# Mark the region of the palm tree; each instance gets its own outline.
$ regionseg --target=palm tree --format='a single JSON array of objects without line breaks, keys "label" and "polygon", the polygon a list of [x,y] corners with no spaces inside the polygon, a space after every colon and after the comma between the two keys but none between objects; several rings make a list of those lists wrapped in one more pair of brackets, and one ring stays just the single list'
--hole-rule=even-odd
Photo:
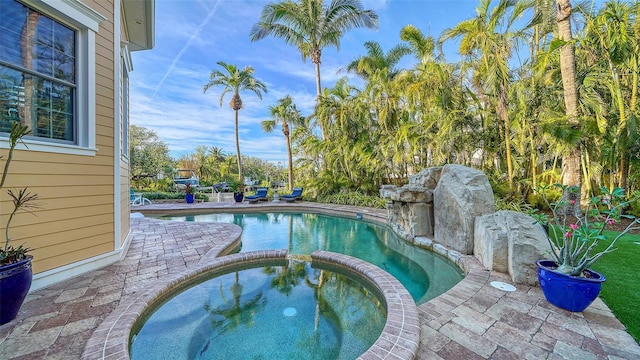
[{"label": "palm tree", "polygon": [[491,7],[491,0],[481,0],[480,5],[476,8],[477,16],[473,18],[462,21],[453,28],[444,30],[440,43],[455,38],[461,38],[459,52],[475,61],[475,80],[481,82],[479,91],[488,93],[493,96],[498,117],[502,120],[509,187],[513,189],[513,180],[514,176],[512,155],[508,97],[509,93],[509,84],[513,81],[509,65],[513,48],[519,38],[524,36],[523,30],[534,26],[540,19],[536,17],[521,30],[512,29],[513,25],[520,19],[532,4],[528,1],[500,0],[495,7]]},{"label": "palm tree", "polygon": [[[362,4],[359,0],[333,0],[326,8],[321,0],[301,0],[297,1],[287,0],[281,2],[267,4],[263,9],[259,22],[254,25],[250,32],[251,40],[256,41],[271,35],[282,39],[288,44],[297,47],[305,61],[309,57],[315,65],[317,97],[321,97],[321,90],[320,67],[322,50],[326,47],[333,46],[338,50],[340,46],[340,39],[345,32],[353,28],[365,27],[376,30],[378,26],[378,16],[373,10],[364,10]],[[322,139],[325,139],[323,129],[321,128]]]},{"label": "palm tree", "polygon": [[605,4],[595,17],[590,14],[584,14],[586,20],[585,37],[584,41],[594,53],[593,58],[600,60],[591,67],[608,93],[612,104],[610,115],[611,128],[614,133],[610,137],[612,141],[612,158],[611,168],[617,168],[616,175],[610,177],[610,188],[618,187],[627,188],[630,164],[630,148],[636,131],[631,130],[637,128],[637,114],[634,113],[638,86],[638,64],[640,57],[637,52],[640,39],[636,38],[636,32],[640,31],[634,11],[640,11],[640,7],[635,9],[628,3],[614,0]]},{"label": "palm tree", "polygon": [[418,59],[420,63],[426,63],[434,60],[433,52],[435,48],[435,42],[432,36],[424,36],[419,29],[412,25],[407,25],[401,29],[400,38],[402,41],[406,42],[413,55]]},{"label": "palm tree", "polygon": [[230,106],[235,112],[235,132],[236,154],[238,170],[238,181],[243,182],[241,156],[239,142],[238,112],[242,107],[242,101],[239,93],[242,91],[250,91],[256,94],[262,100],[262,92],[267,92],[266,85],[253,77],[254,69],[248,66],[240,70],[236,65],[226,63],[218,60],[217,64],[221,66],[225,71],[216,70],[211,72],[210,80],[204,87],[203,91],[205,92],[210,88],[214,86],[223,86],[223,90],[220,97],[220,106],[222,106],[224,96],[229,92],[234,93],[230,102]]},{"label": "palm tree", "polygon": [[[578,118],[578,94],[576,88],[575,63],[574,45],[572,38],[570,19],[572,11],[570,0],[557,0],[556,5],[557,9],[556,14],[556,19],[558,26],[558,38],[563,41],[563,45],[560,50],[560,66],[562,79],[565,110],[568,122],[576,129],[579,129],[580,125]],[[571,186],[581,186],[581,151],[580,144],[578,141],[568,155],[563,158],[563,184]]]},{"label": "palm tree", "polygon": [[301,123],[301,116],[294,103],[291,97],[288,94],[287,96],[279,100],[277,104],[269,107],[270,113],[273,119],[263,121],[261,123],[263,130],[269,133],[273,131],[274,127],[278,124],[281,124],[283,134],[285,138],[288,156],[288,179],[289,189],[293,189],[293,165],[289,124],[297,124]]},{"label": "palm tree", "polygon": [[388,78],[392,80],[400,71],[394,67],[399,63],[403,56],[410,54],[411,50],[406,46],[402,44],[396,46],[390,50],[385,54],[378,42],[374,41],[367,41],[364,45],[367,51],[367,55],[359,57],[355,59],[347,65],[346,70],[356,74],[367,80],[377,71],[381,71],[386,72]]}]

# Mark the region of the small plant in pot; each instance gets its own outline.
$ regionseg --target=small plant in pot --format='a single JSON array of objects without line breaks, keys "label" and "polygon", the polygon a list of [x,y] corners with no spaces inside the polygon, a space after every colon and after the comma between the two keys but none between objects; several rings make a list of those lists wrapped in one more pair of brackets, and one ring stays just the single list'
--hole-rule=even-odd
[{"label": "small plant in pot", "polygon": [[234,200],[239,203],[243,201],[244,197],[244,189],[242,186],[238,186],[234,192]]},{"label": "small plant in pot", "polygon": [[[569,194],[568,199],[549,203],[546,193],[550,186],[541,186],[536,191],[541,194],[544,201],[550,208],[552,216],[535,211],[530,213],[547,231],[547,238],[552,259],[537,261],[539,282],[546,299],[554,305],[569,311],[580,312],[587,308],[599,294],[602,282],[606,280],[605,276],[589,268],[604,255],[616,250],[615,244],[622,236],[634,229],[640,229],[640,219],[623,214],[623,210],[631,203],[640,199],[640,192],[636,191],[628,200],[623,189],[615,187],[611,192],[605,187],[600,187],[600,195],[590,198],[585,208],[575,214],[567,214],[579,200],[579,189],[575,186],[570,187],[557,184],[553,186]],[[633,221],[610,241],[603,233],[606,226],[619,222],[622,218],[628,218]],[[601,242],[607,245],[603,248],[596,249]]]},{"label": "small plant in pot", "polygon": [[[0,325],[10,322],[15,318],[27,294],[32,282],[31,255],[27,255],[30,249],[21,244],[16,247],[12,244],[10,233],[11,225],[14,218],[20,212],[30,212],[40,207],[36,202],[39,195],[29,192],[27,187],[19,189],[10,189],[6,191],[12,203],[4,233],[5,240],[0,249]],[[22,141],[22,137],[29,133],[28,126],[18,123],[13,123],[9,137],[9,150],[4,165],[2,176],[0,180],[0,189],[4,188],[5,183],[16,145]]]},{"label": "small plant in pot", "polygon": [[195,188],[188,183],[185,185],[184,192],[185,190],[185,199],[187,203],[192,203],[194,202],[195,194]]}]

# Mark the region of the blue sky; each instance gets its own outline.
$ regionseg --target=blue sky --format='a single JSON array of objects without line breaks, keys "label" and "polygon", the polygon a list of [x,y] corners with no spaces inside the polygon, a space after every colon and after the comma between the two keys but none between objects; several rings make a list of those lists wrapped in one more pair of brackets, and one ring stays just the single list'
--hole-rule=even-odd
[{"label": "blue sky", "polygon": [[[241,153],[275,162],[284,161],[286,157],[284,138],[279,128],[269,134],[261,129],[260,122],[269,119],[268,107],[287,95],[291,96],[303,115],[310,115],[315,101],[315,77],[313,64],[308,60],[304,63],[298,51],[280,39],[268,38],[252,43],[249,38],[250,28],[258,21],[263,6],[269,2],[264,0],[156,0],[156,36],[154,49],[132,53],[134,70],[130,75],[130,123],[154,130],[169,147],[172,156],[193,152],[198,145],[221,147],[227,154],[235,154],[234,127],[234,113],[228,105],[232,95],[226,95],[220,108],[221,88],[212,88],[203,94],[203,86],[207,83],[212,70],[221,69],[216,63],[221,60],[241,67],[253,66],[256,77],[266,83],[268,91],[261,100],[251,92],[240,93],[245,107],[239,113]],[[438,37],[443,30],[475,15],[476,0],[449,1],[445,0],[362,0],[365,8],[375,10],[379,16],[379,29],[375,31],[364,29],[353,29],[342,38],[340,51],[330,48],[323,50],[321,69],[322,87],[331,87],[340,77],[353,75],[337,72],[355,58],[365,54],[364,42],[372,40],[379,42],[385,51],[400,43],[399,36],[400,29],[410,23],[425,33]],[[456,52],[455,43],[444,51],[455,56]]]}]

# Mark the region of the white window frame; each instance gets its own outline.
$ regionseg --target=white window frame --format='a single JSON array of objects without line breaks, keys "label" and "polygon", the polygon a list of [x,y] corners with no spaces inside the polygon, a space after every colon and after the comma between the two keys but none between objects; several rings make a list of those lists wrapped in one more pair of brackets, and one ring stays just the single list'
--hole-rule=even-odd
[{"label": "white window frame", "polygon": [[[20,2],[65,25],[76,31],[76,95],[74,113],[74,119],[76,131],[75,144],[66,144],[40,140],[36,137],[25,138],[24,142],[30,150],[57,153],[91,156],[95,156],[97,150],[96,145],[96,108],[95,71],[95,36],[99,29],[99,23],[108,19],[77,0],[19,0]],[[0,147],[8,149],[8,140],[5,136],[0,141]],[[18,148],[24,148],[21,144]]]},{"label": "white window frame", "polygon": [[121,55],[122,60],[121,61],[122,66],[121,71],[122,80],[121,85],[122,86],[121,90],[122,94],[121,99],[122,102],[121,107],[121,120],[120,125],[122,129],[121,154],[123,160],[128,161],[129,159],[129,131],[130,123],[129,100],[130,89],[129,82],[129,74],[133,69],[131,57],[127,42],[122,42]]}]

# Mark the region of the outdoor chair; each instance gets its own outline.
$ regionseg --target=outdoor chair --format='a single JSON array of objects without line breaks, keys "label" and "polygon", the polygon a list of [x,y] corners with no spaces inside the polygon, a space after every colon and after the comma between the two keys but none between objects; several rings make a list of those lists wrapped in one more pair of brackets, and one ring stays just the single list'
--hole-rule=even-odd
[{"label": "outdoor chair", "polygon": [[268,200],[267,196],[268,190],[268,188],[258,188],[255,194],[253,195],[246,196],[245,199],[246,200],[251,203],[259,201],[266,201]]},{"label": "outdoor chair", "polygon": [[144,197],[142,193],[135,193],[133,189],[131,187],[130,190],[130,204],[131,206],[135,206],[147,204],[152,204],[152,202],[148,199]]},{"label": "outdoor chair", "polygon": [[279,198],[281,199],[288,202],[293,202],[296,200],[301,200],[302,196],[303,188],[293,188],[292,193],[287,195],[283,195]]}]

